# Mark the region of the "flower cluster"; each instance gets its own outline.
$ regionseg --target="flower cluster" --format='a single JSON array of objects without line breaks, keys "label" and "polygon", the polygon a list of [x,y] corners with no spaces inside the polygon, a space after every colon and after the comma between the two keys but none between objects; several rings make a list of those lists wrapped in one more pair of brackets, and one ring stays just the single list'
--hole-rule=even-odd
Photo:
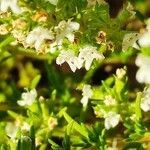
[{"label": "flower cluster", "polygon": [[100,60],[104,59],[104,56],[96,50],[96,47],[90,46],[85,46],[85,47],[80,49],[79,52],[78,58],[72,51],[66,50],[68,51],[61,51],[61,52],[57,58],[56,61],[57,64],[60,65],[65,62],[67,62],[69,65],[72,71],[74,72],[77,70],[75,69],[80,69],[81,67],[85,65],[85,69],[88,70],[89,70],[94,59]]}]

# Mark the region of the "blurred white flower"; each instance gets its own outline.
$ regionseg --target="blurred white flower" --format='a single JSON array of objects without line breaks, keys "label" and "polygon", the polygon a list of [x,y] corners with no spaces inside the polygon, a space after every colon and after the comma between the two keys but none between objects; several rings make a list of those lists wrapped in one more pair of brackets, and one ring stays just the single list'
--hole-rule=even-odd
[{"label": "blurred white flower", "polygon": [[49,2],[54,5],[57,5],[58,1],[59,0],[46,0]]},{"label": "blurred white flower", "polygon": [[146,112],[149,111],[150,111],[150,87],[148,88],[146,88],[143,93],[143,96],[141,100],[141,105],[140,105],[142,110]]},{"label": "blurred white flower", "polygon": [[83,65],[84,62],[85,64],[85,69],[88,70],[89,70],[92,63],[94,59],[98,59],[96,60],[101,59],[99,60],[104,59],[104,56],[96,50],[96,47],[91,46],[87,46],[79,50],[80,52],[78,58],[78,59],[80,66],[79,65],[80,69]]},{"label": "blurred white flower", "polygon": [[54,42],[50,44],[50,52],[53,53],[58,49],[59,50],[63,49],[62,48],[62,46],[59,42],[59,45],[55,40]]},{"label": "blurred white flower", "polygon": [[59,55],[56,59],[56,63],[59,65],[64,64],[62,63],[67,62],[73,72],[75,72],[78,67],[78,60],[73,51],[69,50],[65,51],[61,51],[61,53]]},{"label": "blurred white flower", "polygon": [[58,45],[61,45],[63,41],[64,38],[66,37],[70,42],[74,42],[74,37],[75,39],[74,32],[75,31],[79,30],[80,24],[76,22],[72,22],[70,18],[67,22],[64,20],[59,23],[58,26],[55,27],[56,35],[56,41]]},{"label": "blurred white flower", "polygon": [[82,90],[82,94],[83,98],[82,96],[81,102],[83,105],[83,107],[86,107],[88,103],[88,99],[92,97],[93,93],[90,85],[84,85]]},{"label": "blurred white flower", "polygon": [[108,96],[105,96],[104,102],[106,106],[109,106],[116,105],[116,100],[110,95],[106,95]]},{"label": "blurred white flower", "polygon": [[22,124],[21,129],[23,131],[29,131],[30,130],[30,126],[27,122],[23,122],[23,126]]},{"label": "blurred white flower", "polygon": [[134,48],[140,49],[140,47],[150,47],[150,19],[148,19],[146,24],[147,24],[145,32],[141,34],[140,35],[136,43],[134,43],[133,47],[136,47]]},{"label": "blurred white flower", "polygon": [[23,106],[28,106],[32,105],[35,100],[37,96],[37,92],[36,89],[33,89],[29,91],[28,90],[25,92],[23,92],[21,96],[21,100],[17,101],[18,105]]},{"label": "blurred white flower", "polygon": [[54,36],[52,32],[45,28],[41,27],[37,27],[33,29],[28,35],[26,39],[26,44],[32,47],[33,46],[34,46],[36,50],[40,50],[42,45],[43,44],[45,40],[53,40],[54,38]]},{"label": "blurred white flower", "polygon": [[110,128],[113,128],[118,125],[120,119],[120,115],[115,112],[110,112],[112,111],[108,112],[104,117],[105,117],[105,127],[108,131]]},{"label": "blurred white flower", "polygon": [[12,12],[17,14],[20,13],[21,13],[21,8],[18,6],[17,1],[18,0],[0,0],[0,11],[3,12],[7,12],[9,8],[10,9],[11,9]]},{"label": "blurred white flower", "polygon": [[124,68],[118,68],[116,71],[116,75],[118,79],[122,79],[125,75],[126,73],[126,69]]},{"label": "blurred white flower", "polygon": [[145,83],[149,84],[150,82],[150,68],[149,70],[150,64],[150,57],[139,54],[136,59],[135,62],[136,64],[139,68],[136,74],[136,78],[138,82],[143,83]]},{"label": "blurred white flower", "polygon": [[[141,47],[150,47],[150,31],[146,31],[148,32],[143,33],[138,40],[138,45]],[[137,47],[135,48],[139,49],[141,48]]]},{"label": "blurred white flower", "polygon": [[14,123],[8,122],[5,128],[5,129],[7,136],[8,136],[12,139],[15,139],[16,137],[16,133],[17,135],[18,128]]}]

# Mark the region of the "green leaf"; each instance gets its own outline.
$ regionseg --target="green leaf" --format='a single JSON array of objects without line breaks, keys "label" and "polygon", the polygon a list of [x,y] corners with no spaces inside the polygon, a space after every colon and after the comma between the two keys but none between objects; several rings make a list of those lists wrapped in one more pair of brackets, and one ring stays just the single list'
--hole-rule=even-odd
[{"label": "green leaf", "polygon": [[21,139],[20,148],[20,150],[32,150],[31,147],[32,147],[32,143],[31,138],[27,136],[23,136]]},{"label": "green leaf", "polygon": [[50,143],[53,150],[57,150],[61,147],[53,141],[54,140],[48,139],[49,144]]},{"label": "green leaf", "polygon": [[64,149],[66,150],[70,150],[70,145],[71,147],[70,142],[70,138],[68,134],[66,133],[65,132],[65,136],[62,143]]},{"label": "green leaf", "polygon": [[66,120],[68,123],[72,122],[73,126],[73,128],[83,136],[87,138],[88,140],[88,133],[85,129],[84,127],[83,127],[74,120],[65,112],[63,112],[63,115]]},{"label": "green leaf", "polygon": [[41,78],[41,75],[37,75],[32,81],[30,85],[29,86],[30,90],[31,89],[37,88],[36,87],[38,84]]},{"label": "green leaf", "polygon": [[31,150],[35,150],[35,133],[34,126],[31,126],[30,131],[30,137],[32,142],[31,149]]},{"label": "green leaf", "polygon": [[137,95],[135,103],[135,110],[136,118],[138,121],[142,118],[141,107],[140,109],[141,99],[142,93],[140,92],[138,93],[137,94]]}]

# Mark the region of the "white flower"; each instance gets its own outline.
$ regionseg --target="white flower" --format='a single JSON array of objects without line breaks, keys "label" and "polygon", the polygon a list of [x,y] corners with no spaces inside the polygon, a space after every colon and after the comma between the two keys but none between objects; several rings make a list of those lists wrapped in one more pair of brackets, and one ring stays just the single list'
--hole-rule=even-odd
[{"label": "white flower", "polygon": [[49,2],[54,5],[57,5],[58,1],[59,0],[46,0]]},{"label": "white flower", "polygon": [[150,111],[150,87],[148,88],[146,88],[143,93],[143,96],[141,100],[141,105],[140,105],[142,110],[146,112],[149,111]]},{"label": "white flower", "polygon": [[107,95],[106,97],[105,95],[105,98],[104,102],[106,106],[116,105],[116,100],[114,98],[113,99],[111,95]]},{"label": "white flower", "polygon": [[126,72],[125,68],[118,68],[116,71],[117,78],[120,79],[121,79],[125,76]]},{"label": "white flower", "polygon": [[8,122],[5,128],[6,133],[11,139],[15,139],[16,135],[17,135],[18,127],[13,123],[9,122],[9,124]]},{"label": "white flower", "polygon": [[93,93],[90,85],[84,85],[82,90],[82,94],[83,98],[82,96],[81,102],[83,105],[83,107],[86,107],[88,103],[88,99],[92,97]]},{"label": "white flower", "polygon": [[52,32],[45,28],[41,27],[37,27],[33,29],[29,34],[26,39],[26,43],[30,46],[32,46],[30,47],[34,46],[36,50],[40,50],[42,45],[43,44],[45,40],[53,40],[54,38],[54,36]]},{"label": "white flower", "polygon": [[54,42],[50,44],[50,52],[53,53],[58,49],[59,50],[63,49],[62,48],[62,46],[59,42],[59,45],[55,40]]},{"label": "white flower", "polygon": [[64,64],[62,63],[67,62],[73,72],[75,72],[78,67],[78,60],[73,51],[68,50],[66,51],[61,51],[61,52],[57,58],[56,59],[56,63],[59,65]]},{"label": "white flower", "polygon": [[138,39],[140,35],[139,33],[128,33],[127,35],[126,33],[123,39],[122,46],[122,50],[125,51],[126,50],[131,46],[135,48],[137,48],[137,46],[136,42]]},{"label": "white flower", "polygon": [[96,47],[91,46],[87,46],[79,50],[80,52],[78,58],[80,66],[81,69],[82,66],[84,62],[85,64],[85,69],[88,70],[89,70],[92,63],[94,59],[102,59],[105,57],[103,55],[99,53],[96,49]]},{"label": "white flower", "polygon": [[0,0],[0,11],[3,12],[8,12],[6,11],[10,8],[14,14],[15,12],[16,14],[21,13],[21,8],[18,6],[17,1],[17,0]]},{"label": "white flower", "polygon": [[35,100],[37,96],[37,94],[36,89],[32,89],[31,91],[26,90],[28,91],[22,93],[21,97],[22,99],[16,102],[21,106],[28,106],[32,105]]},{"label": "white flower", "polygon": [[27,122],[23,122],[23,123],[18,120],[15,122],[8,122],[5,128],[6,133],[11,139],[15,139],[17,135],[18,130],[19,128],[23,131],[30,131],[30,126]]},{"label": "white flower", "polygon": [[[138,45],[141,47],[150,47],[150,31],[143,33],[138,40]],[[139,49],[138,46],[137,49]]]},{"label": "white flower", "polygon": [[76,22],[72,22],[70,18],[67,22],[64,20],[59,23],[57,27],[55,27],[56,35],[56,42],[59,44],[57,45],[61,45],[63,41],[64,38],[66,37],[70,42],[74,42],[74,37],[75,39],[74,32],[75,31],[79,30],[80,24]]},{"label": "white flower", "polygon": [[148,19],[147,22],[146,30],[142,35],[141,33],[136,43],[134,43],[133,47],[138,48],[136,49],[140,49],[140,47],[150,47],[150,19]]},{"label": "white flower", "polygon": [[150,68],[149,70],[150,64],[150,57],[146,56],[144,56],[140,54],[141,55],[138,55],[135,61],[136,65],[140,67],[139,68],[136,74],[136,78],[138,82],[143,83],[148,83],[149,85],[150,81]]},{"label": "white flower", "polygon": [[120,119],[120,115],[115,112],[108,112],[108,114],[106,114],[105,119],[105,127],[108,131],[110,128],[113,128],[118,125]]},{"label": "white flower", "polygon": [[21,127],[21,130],[24,131],[30,131],[30,125],[26,122],[25,121]]}]

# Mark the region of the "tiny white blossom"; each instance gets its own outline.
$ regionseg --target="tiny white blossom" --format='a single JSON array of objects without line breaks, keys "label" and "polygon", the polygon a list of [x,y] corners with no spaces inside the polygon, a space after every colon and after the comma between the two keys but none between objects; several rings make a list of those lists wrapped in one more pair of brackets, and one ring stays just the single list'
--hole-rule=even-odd
[{"label": "tiny white blossom", "polygon": [[[150,47],[150,31],[143,33],[138,40],[138,43],[140,47]],[[139,49],[139,48],[138,47],[138,49]]]},{"label": "tiny white blossom", "polygon": [[17,101],[18,105],[23,106],[28,106],[32,105],[35,100],[37,96],[37,94],[36,89],[32,89],[31,91],[26,90],[28,91],[22,93],[21,98],[21,100]]},{"label": "tiny white blossom", "polygon": [[120,119],[120,115],[115,112],[108,112],[108,114],[106,114],[105,119],[105,127],[108,131],[110,128],[113,128],[118,125]]},{"label": "tiny white blossom", "polygon": [[18,0],[0,0],[0,11],[3,12],[7,12],[9,8],[11,9],[13,13],[17,13],[15,14],[21,13],[21,8],[18,6],[17,1]]},{"label": "tiny white blossom", "polygon": [[29,131],[30,129],[30,125],[26,122],[25,121],[21,127],[21,130],[24,131]]},{"label": "tiny white blossom", "polygon": [[86,107],[88,103],[88,99],[92,97],[93,93],[90,85],[84,85],[82,90],[82,94],[83,98],[82,96],[81,102],[83,105],[83,107]]},{"label": "tiny white blossom", "polygon": [[104,102],[106,106],[116,105],[116,100],[110,95],[106,95],[108,96],[105,96]]},{"label": "tiny white blossom", "polygon": [[79,30],[80,24],[76,22],[72,22],[70,18],[67,22],[64,20],[59,23],[58,26],[55,27],[56,35],[56,43],[57,41],[58,45],[61,45],[63,41],[64,38],[66,37],[70,42],[74,42],[74,37],[75,39],[74,32],[75,31]]},{"label": "tiny white blossom", "polygon": [[62,63],[67,62],[73,72],[75,72],[78,67],[78,60],[73,51],[68,50],[66,51],[61,51],[61,52],[57,58],[56,59],[56,63],[59,65],[64,64]]},{"label": "tiny white blossom", "polygon": [[126,70],[123,68],[118,68],[116,71],[116,75],[118,79],[122,79],[125,75],[126,74]]},{"label": "tiny white blossom", "polygon": [[150,57],[146,56],[144,56],[140,54],[141,55],[138,55],[135,61],[136,64],[139,68],[136,74],[136,78],[138,82],[143,83],[148,83],[149,85],[150,81],[150,68],[149,70],[150,62]]},{"label": "tiny white blossom", "polygon": [[98,59],[96,60],[101,59],[99,60],[104,59],[104,56],[96,50],[96,47],[91,46],[87,46],[79,50],[80,52],[78,58],[80,66],[81,69],[82,66],[84,62],[85,64],[85,69],[88,70],[89,70],[92,63],[94,59]]},{"label": "tiny white blossom", "polygon": [[141,105],[140,105],[142,110],[146,112],[149,111],[150,111],[150,87],[148,88],[146,88],[143,93],[143,96],[141,100]]},{"label": "tiny white blossom", "polygon": [[59,42],[59,45],[55,40],[54,42],[50,44],[50,52],[53,53],[58,49],[59,50],[63,49],[62,48],[62,46]]},{"label": "tiny white blossom", "polygon": [[26,39],[26,43],[30,46],[32,46],[30,47],[34,46],[36,50],[40,50],[42,45],[43,44],[45,40],[53,40],[54,38],[54,36],[52,32],[45,28],[41,27],[37,27],[33,29],[28,35]]}]

